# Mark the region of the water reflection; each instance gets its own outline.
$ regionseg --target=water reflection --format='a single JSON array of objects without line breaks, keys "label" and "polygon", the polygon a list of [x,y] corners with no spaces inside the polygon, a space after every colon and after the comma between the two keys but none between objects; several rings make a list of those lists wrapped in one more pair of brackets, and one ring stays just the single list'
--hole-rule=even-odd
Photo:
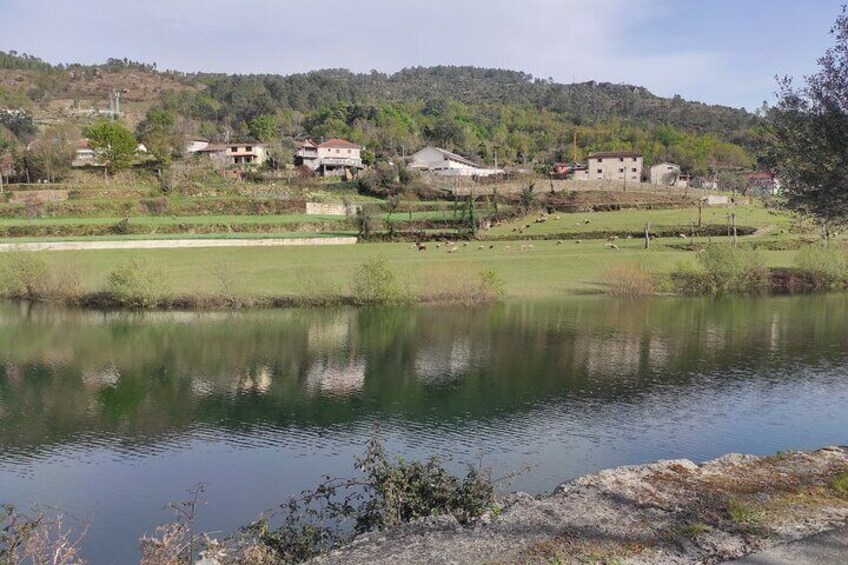
[{"label": "water reflection", "polygon": [[585,300],[548,304],[516,304],[488,309],[418,309],[386,312],[347,310],[240,313],[104,313],[4,304],[0,310],[0,443],[35,448],[87,434],[112,433],[119,421],[123,436],[142,435],[147,439],[202,421],[300,425],[323,425],[365,418],[398,416],[413,420],[436,409],[442,416],[480,418],[524,409],[546,399],[566,395],[602,398],[606,403],[645,394],[658,384],[684,386],[700,368],[725,369],[728,380],[747,367],[757,367],[759,375],[775,362],[819,363],[822,358],[841,363],[848,329],[841,319],[847,302],[841,297],[714,302],[683,300],[624,302]]}]

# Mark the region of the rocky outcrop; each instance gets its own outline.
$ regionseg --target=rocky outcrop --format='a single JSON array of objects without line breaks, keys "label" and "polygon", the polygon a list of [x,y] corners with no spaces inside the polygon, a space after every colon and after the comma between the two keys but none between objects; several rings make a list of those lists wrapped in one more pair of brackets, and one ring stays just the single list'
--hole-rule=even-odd
[{"label": "rocky outcrop", "polygon": [[699,465],[687,460],[664,461],[647,465],[613,469],[568,481],[548,496],[511,495],[469,527],[462,528],[452,517],[433,517],[393,531],[362,535],[347,547],[313,560],[315,565],[400,563],[418,564],[607,562],[643,564],[715,563],[848,524],[848,448],[831,447],[811,453],[782,453],[767,459],[733,454]]}]

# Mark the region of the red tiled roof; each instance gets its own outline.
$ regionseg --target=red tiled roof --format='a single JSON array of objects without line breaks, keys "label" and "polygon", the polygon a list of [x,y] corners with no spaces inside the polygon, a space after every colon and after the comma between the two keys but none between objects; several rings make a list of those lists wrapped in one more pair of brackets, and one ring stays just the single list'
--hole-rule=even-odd
[{"label": "red tiled roof", "polygon": [[361,147],[349,141],[342,139],[335,138],[327,141],[317,146],[323,148],[334,148],[357,149],[361,149]]}]

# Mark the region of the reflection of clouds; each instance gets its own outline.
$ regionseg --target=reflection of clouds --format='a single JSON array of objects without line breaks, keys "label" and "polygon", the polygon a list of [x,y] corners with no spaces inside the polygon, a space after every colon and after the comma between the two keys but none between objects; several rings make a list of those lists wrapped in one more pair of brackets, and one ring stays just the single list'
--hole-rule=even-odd
[{"label": "reflection of clouds", "polygon": [[604,339],[598,336],[588,339],[584,347],[587,356],[586,363],[586,370],[589,375],[597,377],[612,375],[622,376],[637,373],[641,362],[641,345],[639,337],[634,335],[624,335]]},{"label": "reflection of clouds", "polygon": [[247,370],[236,372],[234,376],[233,385],[234,392],[239,393],[247,393],[266,394],[270,389],[273,381],[270,368],[266,365],[262,365],[252,372]]},{"label": "reflection of clouds", "polygon": [[205,378],[201,377],[194,377],[191,382],[192,393],[198,397],[203,397],[211,395],[214,391],[214,386],[212,382]]},{"label": "reflection of clouds", "polygon": [[90,390],[99,390],[105,388],[113,387],[117,385],[120,379],[120,374],[116,367],[111,366],[104,369],[94,370],[87,370],[83,372],[82,377],[83,382],[86,388]]},{"label": "reflection of clouds", "polygon": [[435,384],[455,380],[470,369],[472,360],[471,345],[467,337],[459,337],[446,347],[436,344],[421,347],[416,357],[415,364],[415,374],[420,381],[431,384]]},{"label": "reflection of clouds", "polygon": [[365,359],[360,357],[343,362],[338,360],[320,359],[312,362],[306,376],[306,390],[313,393],[328,393],[342,395],[349,395],[360,391],[364,386],[367,363]]},{"label": "reflection of clouds", "polygon": [[703,335],[703,342],[707,351],[712,354],[716,355],[725,350],[727,343],[727,331],[712,324],[709,324],[705,329]]},{"label": "reflection of clouds", "polygon": [[350,327],[350,321],[348,316],[339,315],[332,322],[311,324],[308,331],[308,348],[310,352],[317,353],[326,353],[330,351],[346,348],[348,342]]},{"label": "reflection of clouds", "polygon": [[671,345],[667,340],[652,334],[648,342],[648,360],[652,370],[657,371],[668,366],[671,355]]}]

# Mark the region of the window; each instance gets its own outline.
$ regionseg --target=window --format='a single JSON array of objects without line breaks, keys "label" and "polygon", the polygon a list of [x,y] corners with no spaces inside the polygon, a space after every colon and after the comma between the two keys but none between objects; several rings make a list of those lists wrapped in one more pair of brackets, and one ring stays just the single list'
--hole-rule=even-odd
[{"label": "window", "polygon": [[617,171],[621,174],[625,173],[625,169],[621,168]]},{"label": "window", "polygon": [[637,168],[633,168],[632,171],[633,173],[637,173]]},{"label": "window", "polygon": [[600,175],[603,174],[603,169],[598,169],[596,173]]},{"label": "window", "polygon": [[351,154],[352,152],[349,148],[347,151],[348,154]]},{"label": "window", "polygon": [[604,159],[601,158],[597,159],[597,160],[599,164],[603,162],[603,160]]},{"label": "window", "polygon": [[622,157],[623,158],[619,158],[620,163],[621,162],[624,162],[624,158]]},{"label": "window", "polygon": [[337,155],[338,154],[340,153],[340,149],[336,149],[335,151]]},{"label": "window", "polygon": [[238,148],[234,146],[235,147],[231,147],[230,151],[234,153],[238,151]]},{"label": "window", "polygon": [[637,162],[638,158],[635,157],[631,160],[633,160],[633,162]]},{"label": "window", "polygon": [[246,145],[245,149],[248,153],[249,152],[253,150],[253,147],[251,146],[247,146]]}]

